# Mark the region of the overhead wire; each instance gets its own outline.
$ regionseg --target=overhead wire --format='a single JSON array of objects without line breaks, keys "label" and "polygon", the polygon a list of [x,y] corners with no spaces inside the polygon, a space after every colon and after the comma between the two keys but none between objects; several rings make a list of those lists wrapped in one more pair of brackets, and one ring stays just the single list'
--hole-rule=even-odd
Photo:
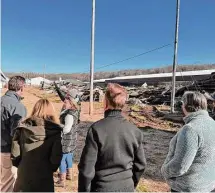
[{"label": "overhead wire", "polygon": [[[141,56],[155,51],[162,49],[166,47],[171,46],[171,44],[165,44],[165,45],[155,48],[139,54],[135,55],[125,59],[121,60],[108,64],[95,68],[96,69],[98,69],[96,70],[100,69],[110,66],[114,65],[127,61]],[[85,73],[90,71],[88,70],[89,71],[85,71]]]},{"label": "overhead wire", "polygon": [[120,63],[133,59],[149,53],[159,50],[171,45],[172,44],[168,44],[164,45],[160,47],[158,47],[154,49],[144,52],[140,54],[136,55],[133,56],[119,61],[111,63],[111,64],[104,65],[100,67],[96,68],[97,69],[105,68],[106,67]]}]

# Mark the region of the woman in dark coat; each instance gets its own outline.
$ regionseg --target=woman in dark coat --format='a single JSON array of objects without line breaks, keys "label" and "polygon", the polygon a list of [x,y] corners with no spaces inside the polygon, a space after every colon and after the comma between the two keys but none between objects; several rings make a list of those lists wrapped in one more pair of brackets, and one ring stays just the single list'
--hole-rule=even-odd
[{"label": "woman in dark coat", "polygon": [[54,188],[53,173],[58,169],[62,157],[61,134],[61,127],[57,123],[57,119],[55,118],[53,105],[46,99],[40,99],[36,104],[33,109],[31,116],[26,120],[17,128],[13,139],[12,146],[12,161],[14,166],[18,167],[18,176],[14,188],[14,192],[24,191],[25,192],[54,192]]},{"label": "woman in dark coat", "polygon": [[128,122],[122,115],[122,109],[125,104],[127,96],[126,90],[118,84],[109,84],[105,96],[105,118],[93,124],[90,128],[87,135],[85,146],[83,150],[78,168],[79,168],[79,179],[78,192],[84,192],[88,191],[95,192],[133,192],[137,185],[145,169],[146,163],[143,146],[143,136],[141,131],[134,125]]}]

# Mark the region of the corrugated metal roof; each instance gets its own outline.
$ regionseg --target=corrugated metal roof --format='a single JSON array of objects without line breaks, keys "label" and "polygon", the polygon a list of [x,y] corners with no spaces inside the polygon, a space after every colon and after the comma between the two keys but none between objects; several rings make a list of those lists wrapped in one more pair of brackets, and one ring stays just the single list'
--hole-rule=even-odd
[{"label": "corrugated metal roof", "polygon": [[[172,77],[172,73],[161,73],[157,74],[146,74],[142,75],[128,76],[119,77],[104,79],[95,80],[94,82],[96,83],[97,82],[105,82],[107,80],[125,80],[132,79],[151,78],[168,77]],[[180,72],[176,72],[176,77],[179,76],[189,76],[204,75],[208,75],[214,72],[215,72],[215,69],[210,69],[212,70],[206,70],[192,71]]]}]

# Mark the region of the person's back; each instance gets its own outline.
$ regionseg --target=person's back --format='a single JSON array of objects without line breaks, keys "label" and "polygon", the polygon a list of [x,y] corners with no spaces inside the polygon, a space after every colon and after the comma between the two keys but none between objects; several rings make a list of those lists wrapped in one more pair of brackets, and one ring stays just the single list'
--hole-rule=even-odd
[{"label": "person's back", "polygon": [[[102,191],[133,191],[136,185],[137,181],[134,181],[133,176],[133,167],[136,167],[133,162],[136,158],[136,152],[140,151],[139,152],[137,160],[139,158],[144,166],[144,154],[141,148],[142,148],[143,137],[141,131],[137,127],[130,123],[121,115],[121,111],[115,110],[106,111],[106,118],[92,125],[92,132],[96,136],[97,144],[99,144],[98,156],[95,168],[95,177],[96,181],[92,183],[92,192],[94,187],[98,191],[100,191],[98,187],[102,187]],[[141,169],[144,170],[144,168]]]},{"label": "person's back", "polygon": [[10,160],[11,154],[11,146],[13,135],[15,130],[22,118],[26,117],[27,111],[26,113],[26,109],[22,103],[20,102],[23,91],[25,80],[23,77],[19,76],[15,76],[11,78],[10,79],[8,83],[8,90],[5,94],[5,95],[1,97],[1,177],[0,190],[4,192],[11,192],[13,188],[13,184],[15,180],[16,176],[16,169],[12,167],[11,158]]},{"label": "person's back", "polygon": [[12,77],[16,80],[11,79],[9,82],[9,89],[5,94],[5,95],[1,97],[1,152],[6,153],[10,153],[11,151],[11,146],[12,136],[14,132],[14,130],[17,126],[19,122],[22,118],[26,117],[27,113],[26,109],[22,103],[20,102],[22,97],[18,94],[17,89],[21,89],[21,85],[17,88],[10,88],[10,85],[12,81],[20,82],[20,84],[24,84],[24,79],[17,80],[16,77]]},{"label": "person's back", "polygon": [[193,162],[185,176],[180,177],[179,176],[177,180],[182,182],[180,183],[186,182],[187,186],[187,191],[192,190],[192,191],[196,189],[196,191],[204,191],[208,189],[210,189],[210,187],[215,187],[215,139],[215,121],[209,116],[207,111],[198,111],[194,117],[190,117],[190,121],[187,125],[191,129],[197,134],[199,147]]},{"label": "person's back", "polygon": [[182,110],[185,116],[184,118],[185,124],[177,133],[173,138],[170,143],[169,151],[165,161],[161,169],[162,174],[173,191],[184,192],[208,192],[212,191],[215,187],[215,166],[214,168],[215,160],[215,131],[214,133],[215,126],[215,122],[209,115],[207,111],[207,101],[204,95],[198,92],[186,92],[182,98]]},{"label": "person's back", "polygon": [[98,191],[103,192],[110,192],[108,191],[117,192],[133,192],[139,181],[144,171],[146,163],[143,146],[143,136],[141,131],[135,126],[127,121],[122,115],[121,110],[125,103],[126,99],[126,93],[123,87],[116,84],[109,84],[106,94],[106,105],[105,118],[93,124],[90,128],[88,132],[84,149],[79,164],[79,192],[89,191],[94,192]]},{"label": "person's back", "polygon": [[[62,128],[50,116],[46,116],[50,118],[48,118],[37,116],[44,112],[48,113],[48,110],[45,110],[41,107],[34,107],[34,109],[38,109],[42,111],[35,117],[35,113],[29,118],[22,123],[16,130],[13,140],[12,151],[12,159],[14,166],[18,167],[18,177],[14,189],[15,192],[21,191],[34,192],[53,192],[54,190],[53,172],[55,172],[59,166],[62,155],[61,136],[61,132]],[[48,101],[41,99],[36,105],[42,101]]]}]

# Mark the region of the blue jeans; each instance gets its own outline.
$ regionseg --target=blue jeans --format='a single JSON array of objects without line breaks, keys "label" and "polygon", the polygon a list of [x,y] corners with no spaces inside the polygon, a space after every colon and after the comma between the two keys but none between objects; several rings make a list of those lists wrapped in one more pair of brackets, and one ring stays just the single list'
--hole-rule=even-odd
[{"label": "blue jeans", "polygon": [[73,160],[73,153],[65,153],[67,154],[63,154],[63,155],[59,169],[60,169],[60,173],[63,174],[61,173],[66,173],[67,169],[72,168]]}]

